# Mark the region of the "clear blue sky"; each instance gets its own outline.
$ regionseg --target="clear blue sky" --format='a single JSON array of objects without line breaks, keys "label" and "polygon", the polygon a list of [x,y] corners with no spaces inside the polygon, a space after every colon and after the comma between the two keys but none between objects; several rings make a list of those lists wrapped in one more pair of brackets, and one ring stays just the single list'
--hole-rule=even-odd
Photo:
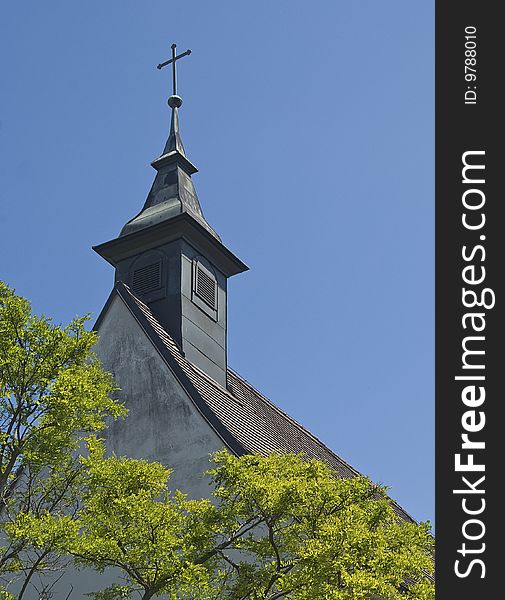
[{"label": "clear blue sky", "polygon": [[417,520],[433,519],[434,318],[433,314],[434,54],[433,2],[424,0],[338,1],[171,2],[34,0],[2,3],[0,10],[0,277],[33,301],[34,309],[64,323],[75,315],[91,312],[96,318],[113,284],[113,270],[90,247],[115,237],[124,223],[141,209],[154,176],[150,161],[161,153],[168,130],[170,73],[156,70],[156,64],[169,57],[171,42],[194,53],[181,62],[179,87],[185,102],[180,112],[182,135],[189,157],[201,171],[193,178],[206,216],[230,248],[252,268],[231,281],[229,300],[229,364],[363,473],[392,487],[391,493]]}]

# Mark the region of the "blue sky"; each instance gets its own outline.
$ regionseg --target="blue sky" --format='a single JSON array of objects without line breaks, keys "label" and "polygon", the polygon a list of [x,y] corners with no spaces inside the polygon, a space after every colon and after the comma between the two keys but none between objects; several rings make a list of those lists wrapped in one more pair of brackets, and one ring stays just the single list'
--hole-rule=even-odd
[{"label": "blue sky", "polygon": [[229,364],[354,466],[377,481],[392,486],[391,493],[417,520],[434,520],[434,313],[434,218],[433,1],[419,0],[320,1],[188,2],[113,0],[30,2],[1,4],[0,11],[0,277],[32,301],[34,309],[64,323],[85,312],[97,316],[113,284],[113,269],[91,250],[92,245],[112,239],[143,204],[155,173],[148,163],[161,153],[169,128],[170,73],[154,67],[170,56],[171,42],[194,53],[180,63],[179,91],[185,101],[180,113],[182,136],[189,157],[201,171],[193,177],[207,220],[251,270],[231,280],[229,298]]}]

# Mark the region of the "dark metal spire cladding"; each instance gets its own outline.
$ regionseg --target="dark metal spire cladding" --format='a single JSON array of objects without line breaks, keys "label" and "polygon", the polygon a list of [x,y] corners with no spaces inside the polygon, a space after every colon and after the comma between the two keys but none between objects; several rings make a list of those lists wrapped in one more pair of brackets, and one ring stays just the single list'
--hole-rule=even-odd
[{"label": "dark metal spire cladding", "polygon": [[177,93],[176,62],[183,57],[191,54],[191,49],[176,56],[176,45],[172,44],[172,58],[156,67],[160,69],[167,65],[172,64],[172,75],[173,93],[168,100],[168,104],[172,110],[170,132],[169,136],[161,156],[151,163],[157,172],[154,182],[141,212],[126,224],[121,231],[120,237],[169,219],[183,213],[188,213],[209,231],[215,238],[220,239],[204,218],[202,211],[191,177],[198,170],[186,156],[179,129],[179,118],[178,111],[182,104],[182,98]]},{"label": "dark metal spire cladding", "polygon": [[178,110],[182,104],[182,98],[176,95],[173,95],[168,99],[168,103],[172,110],[171,124],[169,137],[166,143],[163,155],[173,151],[177,151],[185,156],[185,152],[179,131],[179,123]]}]

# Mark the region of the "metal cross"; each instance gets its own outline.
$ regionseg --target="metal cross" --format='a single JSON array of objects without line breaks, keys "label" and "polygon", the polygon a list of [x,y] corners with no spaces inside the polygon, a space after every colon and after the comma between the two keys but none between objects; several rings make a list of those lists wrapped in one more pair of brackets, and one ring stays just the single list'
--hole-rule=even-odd
[{"label": "metal cross", "polygon": [[171,59],[157,65],[157,69],[161,69],[169,64],[172,64],[173,88],[173,96],[177,95],[176,66],[176,61],[183,57],[191,54],[191,50],[188,49],[187,51],[176,56],[176,45],[175,43],[171,45],[172,53],[172,57]]}]

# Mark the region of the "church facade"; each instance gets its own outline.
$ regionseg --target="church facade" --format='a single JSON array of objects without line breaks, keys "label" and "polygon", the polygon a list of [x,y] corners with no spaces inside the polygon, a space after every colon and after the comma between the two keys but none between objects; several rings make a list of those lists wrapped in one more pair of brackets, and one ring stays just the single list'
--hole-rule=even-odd
[{"label": "church facade", "polygon": [[[153,184],[141,211],[124,226],[117,238],[93,248],[115,268],[115,286],[95,325],[99,340],[96,351],[105,368],[113,374],[120,389],[120,398],[129,409],[128,417],[111,425],[107,432],[108,449],[118,454],[159,461],[174,469],[172,485],[194,497],[208,495],[208,487],[201,475],[209,466],[209,454],[224,447],[238,455],[245,453],[298,452],[327,462],[340,477],[352,477],[358,472],[227,366],[227,279],[248,270],[246,265],[228,249],[205,219],[192,179],[197,170],[186,155],[179,130],[180,96],[172,95],[168,102],[172,111],[170,133],[162,155],[152,163],[156,173]],[[399,506],[398,512],[409,518]]]},{"label": "church facade", "polygon": [[[106,433],[108,452],[161,462],[172,469],[171,486],[196,498],[209,496],[209,485],[204,473],[210,467],[209,454],[224,448],[237,455],[249,453],[294,452],[325,461],[340,477],[353,477],[359,473],[307,430],[274,404],[228,366],[227,347],[227,279],[247,270],[247,266],[227,247],[205,219],[192,178],[197,169],[186,155],[179,129],[180,96],[173,94],[168,102],[172,112],[169,136],[161,156],[151,163],[157,173],[142,210],[123,227],[118,237],[93,248],[116,269],[114,287],[95,325],[99,337],[96,352],[106,370],[112,373],[120,390],[117,395],[129,410],[127,418],[111,424]],[[72,598],[85,598],[86,593],[109,584],[108,578],[91,581],[97,576],[85,571],[72,575]],[[405,519],[413,520],[400,506],[394,504],[395,511]]]}]

